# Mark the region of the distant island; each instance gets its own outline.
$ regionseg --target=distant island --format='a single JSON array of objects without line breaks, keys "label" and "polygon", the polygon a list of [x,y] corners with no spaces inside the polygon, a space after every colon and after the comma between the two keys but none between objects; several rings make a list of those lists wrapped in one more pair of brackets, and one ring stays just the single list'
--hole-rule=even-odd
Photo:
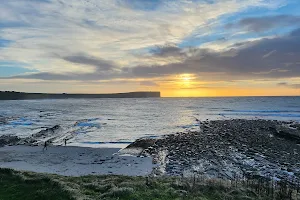
[{"label": "distant island", "polygon": [[0,100],[18,100],[39,99],[58,99],[79,98],[156,98],[160,97],[160,92],[135,92],[123,93],[103,94],[77,94],[57,93],[29,93],[10,91],[0,91]]}]

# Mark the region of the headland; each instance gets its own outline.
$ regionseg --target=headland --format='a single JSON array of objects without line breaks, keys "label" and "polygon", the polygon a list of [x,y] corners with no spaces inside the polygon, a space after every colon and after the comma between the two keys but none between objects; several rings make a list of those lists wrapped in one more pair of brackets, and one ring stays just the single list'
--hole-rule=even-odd
[{"label": "headland", "polygon": [[0,91],[0,100],[19,100],[40,99],[68,99],[73,98],[71,99],[94,98],[159,98],[160,96],[160,92],[135,92],[121,93],[101,94],[78,94],[58,93],[28,93],[12,91]]}]

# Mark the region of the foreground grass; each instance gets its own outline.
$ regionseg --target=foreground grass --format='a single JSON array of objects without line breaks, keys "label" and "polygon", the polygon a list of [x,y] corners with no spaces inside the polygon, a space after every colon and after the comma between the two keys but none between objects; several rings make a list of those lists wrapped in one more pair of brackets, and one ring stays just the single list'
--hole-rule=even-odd
[{"label": "foreground grass", "polygon": [[55,175],[51,175],[16,171],[9,169],[0,169],[0,200],[13,200],[18,199],[27,200],[53,199],[58,200],[81,199],[101,199],[144,200],[170,200],[179,199],[208,200],[215,200],[219,199],[226,200],[250,200],[287,199],[283,197],[267,196],[247,187],[228,187],[226,184],[219,182],[202,183],[191,180],[183,180],[179,178],[149,178],[142,177],[112,176],[114,175],[100,176],[66,177]]},{"label": "foreground grass", "polygon": [[14,200],[20,200],[18,199],[27,200],[51,200],[49,199],[65,200],[74,199],[69,193],[63,190],[60,185],[53,181],[50,177],[30,174],[31,173],[22,173],[18,172],[8,169],[0,169],[0,200],[7,200],[5,199]]}]

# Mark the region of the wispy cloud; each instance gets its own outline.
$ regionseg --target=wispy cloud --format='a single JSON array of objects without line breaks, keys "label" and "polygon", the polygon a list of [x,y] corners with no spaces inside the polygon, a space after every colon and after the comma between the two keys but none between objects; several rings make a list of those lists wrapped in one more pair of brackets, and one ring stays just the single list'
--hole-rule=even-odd
[{"label": "wispy cloud", "polygon": [[133,67],[123,67],[101,59],[82,56],[67,56],[64,59],[70,62],[88,65],[97,66],[97,70],[92,73],[75,73],[65,76],[54,74],[50,76],[51,73],[44,73],[13,77],[11,78],[33,78],[50,80],[51,76],[54,80],[98,80],[120,78],[145,78],[166,77],[178,74],[183,74],[187,73],[196,75],[203,80],[224,80],[228,81],[235,80],[239,80],[269,78],[285,78],[300,77],[300,35],[295,34],[299,31],[294,31],[287,35],[270,39],[262,39],[246,43],[243,45],[235,45],[236,47],[228,50],[215,52],[209,49],[195,48],[185,50],[177,47],[161,46],[161,50],[156,50],[151,56],[155,56],[165,57],[166,59],[175,57],[179,55],[183,58],[181,62],[171,63],[160,65],[141,65]]},{"label": "wispy cloud", "polygon": [[[179,43],[190,35],[195,33],[200,26],[205,26],[212,20],[218,20],[219,17],[225,14],[231,14],[254,5],[261,6],[264,0],[238,1],[234,0],[216,1],[212,4],[205,1],[160,1],[151,2],[137,1],[130,5],[141,4],[148,8],[147,4],[153,4],[153,9],[151,11],[143,9],[136,9],[136,6],[130,7],[127,1],[95,0],[77,0],[63,1],[59,0],[45,1],[35,1],[22,0],[18,1],[8,1],[1,3],[0,10],[0,23],[5,23],[9,25],[1,28],[1,37],[4,39],[14,41],[10,46],[0,50],[1,56],[0,60],[9,60],[17,58],[26,62],[37,70],[44,72],[64,72],[85,71],[81,67],[75,66],[76,63],[71,64],[65,60],[48,56],[55,54],[65,56],[77,54],[79,50],[93,57],[98,57],[113,61],[127,67],[143,64],[132,52],[145,48],[150,48],[157,45],[163,45],[167,43]],[[10,27],[9,24],[17,24],[25,24],[19,27]],[[151,61],[155,64],[155,60]]]},{"label": "wispy cloud", "polygon": [[226,25],[226,28],[241,28],[248,31],[256,32],[260,32],[267,31],[274,28],[288,26],[300,26],[300,16],[290,15],[274,15],[276,16],[272,16],[252,17],[244,18],[240,20],[236,23],[230,23]]},{"label": "wispy cloud", "polygon": [[69,62],[77,64],[87,65],[95,67],[96,71],[100,72],[104,71],[108,71],[113,70],[118,67],[113,63],[113,62],[90,56],[83,55],[77,54],[79,55],[75,55],[67,56],[63,57],[62,59]]},{"label": "wispy cloud", "polygon": [[283,82],[276,84],[281,87],[285,87],[297,89],[300,89],[300,84],[291,84],[287,82]]},{"label": "wispy cloud", "polygon": [[143,81],[139,83],[141,84],[139,85],[146,86],[150,86],[151,87],[158,86],[158,84],[153,81]]}]

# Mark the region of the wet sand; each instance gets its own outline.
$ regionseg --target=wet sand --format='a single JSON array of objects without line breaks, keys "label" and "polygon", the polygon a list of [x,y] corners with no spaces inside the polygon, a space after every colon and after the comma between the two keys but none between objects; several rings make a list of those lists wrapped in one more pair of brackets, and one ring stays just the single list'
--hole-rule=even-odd
[{"label": "wet sand", "polygon": [[75,176],[103,174],[128,175],[131,176],[144,176],[150,174],[153,166],[151,158],[144,157],[122,156],[114,154],[121,150],[117,148],[97,148],[75,147],[49,146],[47,150],[43,152],[41,146],[32,147],[20,145],[18,146],[8,146],[0,148],[0,168],[13,168],[11,169],[30,171],[44,173],[50,173],[68,176]]}]

